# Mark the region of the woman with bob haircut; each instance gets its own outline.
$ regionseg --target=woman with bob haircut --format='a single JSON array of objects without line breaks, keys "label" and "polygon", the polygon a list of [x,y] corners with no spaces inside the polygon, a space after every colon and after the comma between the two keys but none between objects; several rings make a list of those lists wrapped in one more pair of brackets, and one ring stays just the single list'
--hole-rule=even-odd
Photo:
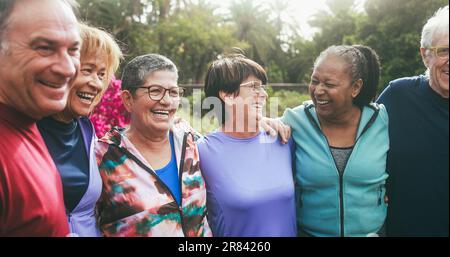
[{"label": "woman with bob haircut", "polygon": [[200,165],[206,181],[208,205],[208,218],[214,235],[220,237],[293,237],[297,235],[295,208],[295,199],[292,166],[292,142],[288,145],[282,144],[279,139],[268,135],[259,124],[268,96],[265,89],[268,81],[267,74],[259,64],[241,55],[230,55],[215,61],[210,65],[205,81],[205,96],[215,100],[218,104],[215,108],[221,128],[199,140]]}]

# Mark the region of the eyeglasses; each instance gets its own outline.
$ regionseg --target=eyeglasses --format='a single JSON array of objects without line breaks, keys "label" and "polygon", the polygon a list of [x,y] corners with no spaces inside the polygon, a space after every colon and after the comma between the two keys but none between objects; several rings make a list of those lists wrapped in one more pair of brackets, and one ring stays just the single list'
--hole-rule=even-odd
[{"label": "eyeglasses", "polygon": [[158,101],[162,100],[166,94],[166,92],[169,92],[169,96],[172,98],[176,98],[177,99],[182,97],[184,93],[185,89],[181,87],[175,87],[167,89],[161,86],[157,85],[152,85],[154,86],[144,87],[137,87],[147,89],[148,93],[149,96],[151,100]]},{"label": "eyeglasses", "polygon": [[437,57],[442,58],[448,58],[449,56],[449,46],[438,46],[434,47],[429,47],[425,49],[432,50],[434,52]]},{"label": "eyeglasses", "polygon": [[258,93],[262,91],[267,89],[267,85],[263,85],[261,82],[255,81],[251,81],[240,85],[240,87],[247,87],[252,88],[252,91],[256,93]]}]

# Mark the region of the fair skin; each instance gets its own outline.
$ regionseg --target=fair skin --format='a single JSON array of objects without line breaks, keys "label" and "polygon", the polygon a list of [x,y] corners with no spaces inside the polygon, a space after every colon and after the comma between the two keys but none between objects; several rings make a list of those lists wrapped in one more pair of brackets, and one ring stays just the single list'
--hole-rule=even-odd
[{"label": "fair skin", "polygon": [[[426,67],[430,69],[430,85],[432,89],[444,98],[449,98],[449,58],[443,58],[436,56],[434,52],[426,49],[422,47],[420,50],[423,61]],[[449,46],[449,35],[447,31],[446,35],[435,35],[435,36],[432,42],[433,46]]]},{"label": "fair skin", "polygon": [[226,118],[224,126],[222,126],[221,131],[230,136],[237,138],[250,138],[259,134],[259,127],[260,129],[259,121],[261,120],[263,109],[266,103],[268,96],[265,90],[263,89],[255,93],[251,87],[248,86],[250,82],[255,82],[259,84],[263,83],[259,79],[252,75],[241,83],[239,95],[231,94],[221,91],[219,94],[220,98],[225,102],[225,107],[228,113],[233,114]]},{"label": "fair skin", "polygon": [[330,55],[320,60],[314,68],[309,88],[310,90],[311,98],[315,104],[317,113],[323,133],[327,138],[331,146],[336,147],[352,147],[355,143],[356,136],[361,113],[361,109],[353,104],[353,100],[359,93],[362,87],[362,80],[353,81],[348,73],[348,64],[338,56]]},{"label": "fair skin", "polygon": [[80,71],[73,84],[70,90],[67,105],[63,112],[54,116],[55,119],[62,122],[69,123],[74,119],[83,116],[88,116],[99,101],[102,93],[105,88],[103,81],[105,80],[106,70],[106,58],[100,54],[84,58],[81,64]]},{"label": "fair skin", "polygon": [[[180,102],[180,98],[171,97],[167,91],[164,96],[160,101],[156,101],[149,98],[148,90],[144,88],[140,88],[133,94],[126,90],[122,91],[122,99],[125,107],[131,115],[131,120],[130,127],[125,133],[128,138],[152,167],[154,169],[160,169],[166,166],[171,161],[171,149],[169,135],[169,131],[173,123],[175,114]],[[152,73],[145,79],[145,83],[141,87],[147,87],[157,85],[161,86],[166,89],[178,88],[178,77],[177,73],[169,71],[157,71]]]},{"label": "fair skin", "polygon": [[21,1],[17,2],[8,21],[8,25],[4,34],[4,48],[0,49],[0,102],[7,105],[36,120],[49,115],[62,111],[66,105],[69,88],[75,77],[79,68],[79,50],[81,42],[76,18],[70,8],[61,1],[51,0],[35,1]]}]

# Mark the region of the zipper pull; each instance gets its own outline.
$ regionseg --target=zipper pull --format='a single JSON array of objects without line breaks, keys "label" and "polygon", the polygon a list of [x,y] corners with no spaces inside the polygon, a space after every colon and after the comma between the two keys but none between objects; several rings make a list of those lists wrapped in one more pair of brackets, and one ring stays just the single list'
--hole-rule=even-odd
[{"label": "zipper pull", "polygon": [[382,186],[380,186],[379,191],[378,206],[381,206],[382,202]]}]

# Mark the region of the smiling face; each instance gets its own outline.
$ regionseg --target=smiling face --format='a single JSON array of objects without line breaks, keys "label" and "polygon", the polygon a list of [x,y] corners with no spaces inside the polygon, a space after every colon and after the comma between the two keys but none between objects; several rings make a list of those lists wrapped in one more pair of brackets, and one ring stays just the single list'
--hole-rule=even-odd
[{"label": "smiling face", "polygon": [[314,68],[309,87],[311,98],[315,104],[317,113],[320,118],[333,120],[337,119],[349,111],[354,107],[353,100],[359,93],[361,88],[358,82],[353,83],[349,74],[349,65],[340,57],[333,55],[329,55],[318,61]]},{"label": "smiling face", "polygon": [[226,104],[227,113],[232,114],[231,118],[228,122],[228,126],[235,124],[237,132],[258,132],[258,121],[262,118],[264,109],[268,96],[267,92],[261,87],[262,81],[253,75],[251,75],[241,83],[239,90],[239,94],[235,96],[232,94],[226,94],[223,90],[220,94],[222,99]]},{"label": "smiling face", "polygon": [[[421,48],[421,52],[424,63],[429,70],[430,71],[429,76],[430,84],[431,88],[443,97],[448,98],[449,96],[449,60],[448,56],[444,58],[436,56],[434,52],[423,48]],[[440,35],[435,37],[433,41],[433,46],[449,46],[449,37],[448,33],[445,35]]]},{"label": "smiling face", "polygon": [[80,116],[88,116],[92,111],[100,100],[101,97],[107,86],[104,82],[106,79],[106,59],[103,54],[98,54],[94,56],[82,58],[82,60],[80,71],[73,84],[70,90],[68,101],[65,113],[67,113],[69,120]]},{"label": "smiling face", "polygon": [[8,21],[8,25],[4,34],[4,46],[0,51],[0,101],[35,119],[41,118],[63,110],[66,105],[69,86],[75,77],[79,66],[79,48],[81,42],[76,19],[69,7],[61,1],[49,0],[42,1],[21,1],[17,2]]},{"label": "smiling face", "polygon": [[[149,92],[147,88],[139,88],[133,95],[128,91],[123,91],[122,97],[125,107],[131,115],[131,122],[130,126],[140,131],[145,131],[145,133],[155,135],[160,135],[168,132],[172,125],[175,114],[179,106],[180,98],[171,97],[167,91],[160,101],[151,100],[149,96]],[[176,72],[168,71],[157,71],[152,73],[146,78],[144,84],[140,87],[160,86],[166,89],[178,88],[178,76]]]},{"label": "smiling face", "polygon": [[[242,82],[241,85],[238,97],[242,99],[245,104],[242,108],[244,108],[244,114],[249,115],[244,118],[250,121],[257,120],[262,117],[263,112],[268,96],[267,92],[263,88],[259,87],[262,85],[262,81],[254,76],[252,75]],[[253,87],[256,86],[256,89]],[[252,83],[256,83],[255,85]]]}]

